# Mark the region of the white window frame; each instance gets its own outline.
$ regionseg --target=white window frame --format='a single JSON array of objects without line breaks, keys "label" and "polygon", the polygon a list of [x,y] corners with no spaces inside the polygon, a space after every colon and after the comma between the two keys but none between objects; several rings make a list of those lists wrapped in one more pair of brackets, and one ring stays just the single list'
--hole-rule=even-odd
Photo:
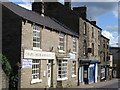
[{"label": "white window frame", "polygon": [[72,77],[76,77],[76,61],[72,61]]},{"label": "white window frame", "polygon": [[77,41],[75,37],[73,37],[73,53],[76,53],[77,45]]},{"label": "white window frame", "polygon": [[[41,45],[41,27],[36,25],[34,25],[33,28],[33,50],[42,50],[40,49]],[[39,41],[36,40],[40,39],[39,40]],[[35,47],[34,45],[35,43]]]},{"label": "white window frame", "polygon": [[65,34],[61,33],[59,33],[59,52],[64,52],[64,48],[65,40]]},{"label": "white window frame", "polygon": [[[39,59],[33,59],[32,62],[32,79],[31,84],[41,82],[43,81],[40,79],[40,67],[41,63]],[[34,76],[37,76],[35,79]]]},{"label": "white window frame", "polygon": [[[57,78],[58,76],[57,80],[59,81],[60,80],[67,80],[68,78],[67,74],[68,76],[68,61],[66,60],[58,60],[58,73]],[[60,71],[60,75],[59,73]],[[65,65],[66,65],[66,66],[65,67]],[[63,74],[63,72],[64,72],[64,73]]]}]

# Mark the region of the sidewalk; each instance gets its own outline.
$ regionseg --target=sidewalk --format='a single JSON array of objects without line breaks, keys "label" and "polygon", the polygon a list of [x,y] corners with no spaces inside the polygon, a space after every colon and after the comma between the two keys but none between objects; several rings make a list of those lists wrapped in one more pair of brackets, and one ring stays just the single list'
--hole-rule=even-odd
[{"label": "sidewalk", "polygon": [[103,87],[107,85],[111,85],[113,83],[117,83],[118,81],[118,79],[112,79],[112,80],[100,82],[90,84],[77,86],[78,87],[71,87],[74,88],[99,88]]}]

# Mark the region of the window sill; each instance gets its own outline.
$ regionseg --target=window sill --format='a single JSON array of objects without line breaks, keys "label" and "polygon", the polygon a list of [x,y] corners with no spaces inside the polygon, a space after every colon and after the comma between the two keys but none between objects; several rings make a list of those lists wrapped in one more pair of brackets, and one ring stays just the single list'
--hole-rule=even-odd
[{"label": "window sill", "polygon": [[72,77],[76,77],[76,75],[72,75]]},{"label": "window sill", "polygon": [[74,54],[76,54],[76,52],[71,52]]},{"label": "window sill", "polygon": [[61,50],[59,50],[59,53],[65,53],[65,51]]},{"label": "window sill", "polygon": [[39,83],[43,81],[40,79],[33,79],[32,81],[31,79],[31,84]]},{"label": "window sill", "polygon": [[34,47],[33,46],[33,50],[43,51],[42,50],[42,49]]},{"label": "window sill", "polygon": [[63,81],[69,79],[66,77],[64,78],[58,78],[57,81]]}]

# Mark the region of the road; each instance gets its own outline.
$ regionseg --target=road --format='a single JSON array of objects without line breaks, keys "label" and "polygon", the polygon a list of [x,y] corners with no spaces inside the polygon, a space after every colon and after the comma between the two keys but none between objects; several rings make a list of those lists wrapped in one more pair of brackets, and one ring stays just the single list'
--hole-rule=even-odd
[{"label": "road", "polygon": [[[102,90],[102,89],[109,90],[110,89],[110,90],[120,90],[120,79],[113,79],[108,81],[98,82],[98,83],[89,84],[89,85],[81,85],[76,87],[76,88],[79,88],[80,89],[80,88],[82,89],[82,88],[90,89],[91,88],[92,89],[92,88],[96,88],[95,90],[97,90],[98,87],[98,90]],[[75,87],[74,87],[75,88]],[[93,90],[94,90],[94,89]]]},{"label": "road", "polygon": [[118,81],[105,85],[98,87],[100,88],[118,88],[120,90],[120,80],[116,80]]}]

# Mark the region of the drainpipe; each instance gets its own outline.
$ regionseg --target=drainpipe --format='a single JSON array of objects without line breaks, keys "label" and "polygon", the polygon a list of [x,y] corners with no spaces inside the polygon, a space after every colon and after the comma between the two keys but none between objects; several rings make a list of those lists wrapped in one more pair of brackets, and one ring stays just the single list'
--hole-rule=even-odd
[{"label": "drainpipe", "polygon": [[78,60],[78,87],[80,83],[79,82],[79,70],[80,66],[79,57]]}]

